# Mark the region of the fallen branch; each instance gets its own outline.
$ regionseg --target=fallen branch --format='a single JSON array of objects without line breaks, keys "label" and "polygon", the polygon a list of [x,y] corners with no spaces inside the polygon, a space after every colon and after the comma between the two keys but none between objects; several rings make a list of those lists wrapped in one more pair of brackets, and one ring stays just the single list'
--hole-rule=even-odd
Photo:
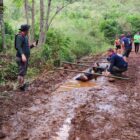
[{"label": "fallen branch", "polygon": [[88,67],[92,67],[92,66],[80,64],[74,63],[63,61],[62,62],[62,63],[67,64],[79,66]]},{"label": "fallen branch", "polygon": [[[111,75],[107,76],[102,74],[96,73],[94,73],[94,75],[107,77],[119,79],[124,80],[130,80],[130,78],[128,78],[116,76]],[[87,72],[82,71],[74,70],[59,68],[55,68],[55,70],[62,70],[72,72],[79,73],[81,73],[92,74]]]},{"label": "fallen branch", "polygon": [[[77,61],[77,63],[94,63],[93,61]],[[95,62],[96,63],[110,63],[106,61],[101,62],[103,61],[99,61]]]},{"label": "fallen branch", "polygon": [[62,63],[72,65],[80,66],[84,67],[88,67],[89,69],[89,67],[94,68],[101,68],[99,66],[89,65],[80,64],[74,63],[63,61],[62,62]]}]

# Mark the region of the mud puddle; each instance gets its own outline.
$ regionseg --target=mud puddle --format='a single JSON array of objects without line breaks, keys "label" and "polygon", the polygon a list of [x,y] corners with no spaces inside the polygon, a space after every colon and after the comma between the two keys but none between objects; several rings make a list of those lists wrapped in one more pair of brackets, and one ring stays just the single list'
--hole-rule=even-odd
[{"label": "mud puddle", "polygon": [[39,99],[34,100],[33,105],[29,108],[22,108],[16,115],[12,116],[11,120],[8,122],[4,124],[2,129],[5,134],[7,134],[7,137],[3,139],[6,140],[21,140],[25,139],[34,140],[67,140],[69,136],[69,132],[71,129],[71,120],[74,118],[75,114],[75,109],[79,107],[80,106],[85,105],[87,101],[91,100],[91,96],[89,90],[99,86],[96,82],[97,81],[82,82],[76,81],[73,79],[67,81],[62,85],[53,93],[49,96],[43,96]]},{"label": "mud puddle", "polygon": [[[89,102],[90,102],[95,99],[94,98],[90,91],[96,91],[94,92],[98,94],[99,91],[103,91],[104,89],[104,92],[100,93],[99,92],[100,96],[104,96],[104,94],[108,94],[108,89],[101,88],[103,83],[105,83],[106,79],[107,78],[100,77],[97,81],[93,80],[88,82],[82,82],[76,81],[74,76],[73,80],[68,80],[58,88],[55,92],[50,95],[52,96],[41,96],[41,98],[35,99],[32,106],[29,108],[22,108],[16,115],[12,116],[11,120],[5,124],[3,126],[3,132],[8,135],[7,136],[4,140],[21,140],[25,139],[34,140],[68,140],[70,136],[70,132],[72,128],[72,121],[75,117],[75,109],[80,108],[78,107],[84,106]],[[108,111],[111,107],[107,105],[101,104],[103,105],[97,104],[96,107],[100,110]],[[102,107],[104,106],[105,108]]]},{"label": "mud puddle", "polygon": [[69,80],[69,81],[65,83],[65,84],[60,86],[60,88],[56,91],[63,92],[70,91],[75,89],[84,88],[89,88],[97,86],[97,83],[96,85],[95,81],[82,82],[74,80]]}]

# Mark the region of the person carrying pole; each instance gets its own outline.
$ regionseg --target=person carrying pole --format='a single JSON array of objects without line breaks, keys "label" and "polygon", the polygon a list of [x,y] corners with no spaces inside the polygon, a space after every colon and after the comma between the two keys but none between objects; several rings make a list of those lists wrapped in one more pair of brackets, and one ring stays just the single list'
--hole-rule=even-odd
[{"label": "person carrying pole", "polygon": [[112,48],[110,48],[109,50],[108,48],[107,55],[108,53],[108,58],[107,59],[110,63],[110,65],[106,73],[104,74],[109,75],[121,76],[123,72],[127,71],[128,65],[129,64],[125,61],[124,60],[124,59],[116,54]]}]

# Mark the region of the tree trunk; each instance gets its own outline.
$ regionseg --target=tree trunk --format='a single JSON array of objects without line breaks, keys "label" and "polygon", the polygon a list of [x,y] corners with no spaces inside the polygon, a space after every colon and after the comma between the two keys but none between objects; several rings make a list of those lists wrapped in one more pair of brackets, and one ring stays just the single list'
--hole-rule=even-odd
[{"label": "tree trunk", "polygon": [[6,48],[5,37],[5,29],[3,17],[3,0],[0,0],[0,22],[1,30],[2,44],[2,49],[5,49]]},{"label": "tree trunk", "polygon": [[52,22],[55,17],[60,11],[71,3],[73,2],[71,1],[69,1],[69,4],[64,5],[64,3],[63,1],[62,7],[57,7],[55,14],[51,17],[50,18],[51,6],[52,0],[48,0],[48,2],[46,14],[46,23],[44,23],[44,2],[43,4],[44,0],[40,0],[40,29],[39,42],[39,46],[44,45],[46,42],[47,37],[47,33]]},{"label": "tree trunk", "polygon": [[46,17],[46,22],[44,32],[45,32],[43,40],[43,44],[45,44],[47,38],[47,34],[49,26],[49,21],[51,9],[51,4],[52,0],[48,0],[48,3]]},{"label": "tree trunk", "polygon": [[25,15],[27,24],[29,24],[28,9],[28,0],[24,0]]},{"label": "tree trunk", "polygon": [[32,43],[34,41],[35,29],[34,31],[35,23],[35,0],[32,0],[32,26],[31,37]]},{"label": "tree trunk", "polygon": [[6,48],[5,35],[5,28],[3,18],[0,22],[1,27],[1,31],[2,41],[2,49],[5,49]]},{"label": "tree trunk", "polygon": [[40,0],[40,29],[39,40],[39,44],[37,45],[41,46],[43,42],[44,34],[45,36],[44,29],[44,16],[45,18],[44,9],[44,0]]}]

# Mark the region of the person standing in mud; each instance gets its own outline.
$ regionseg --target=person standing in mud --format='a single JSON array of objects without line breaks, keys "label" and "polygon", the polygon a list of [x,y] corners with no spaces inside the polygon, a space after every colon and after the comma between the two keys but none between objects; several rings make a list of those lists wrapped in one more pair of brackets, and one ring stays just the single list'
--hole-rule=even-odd
[{"label": "person standing in mud", "polygon": [[127,34],[127,38],[128,38],[130,42],[130,45],[132,48],[133,44],[133,37],[131,33],[132,32],[128,32]]},{"label": "person standing in mud", "polygon": [[15,47],[17,51],[16,54],[16,59],[18,66],[19,70],[18,79],[19,84],[19,88],[21,91],[25,91],[27,88],[28,84],[26,83],[24,83],[24,78],[27,72],[28,65],[30,54],[30,48],[34,47],[35,45],[36,47],[36,43],[33,43],[30,47],[29,44],[29,40],[28,35],[30,27],[29,25],[25,24],[26,25],[21,25],[21,28],[19,29],[20,31],[15,37]]},{"label": "person standing in mud", "polygon": [[124,34],[123,33],[121,41],[123,53],[123,57],[126,62],[129,60],[127,60],[131,52],[132,48],[132,44],[130,38],[130,37],[128,34],[127,36]]},{"label": "person standing in mud", "polygon": [[138,31],[137,34],[134,35],[134,40],[135,52],[137,54],[139,50],[140,42],[140,33]]}]

